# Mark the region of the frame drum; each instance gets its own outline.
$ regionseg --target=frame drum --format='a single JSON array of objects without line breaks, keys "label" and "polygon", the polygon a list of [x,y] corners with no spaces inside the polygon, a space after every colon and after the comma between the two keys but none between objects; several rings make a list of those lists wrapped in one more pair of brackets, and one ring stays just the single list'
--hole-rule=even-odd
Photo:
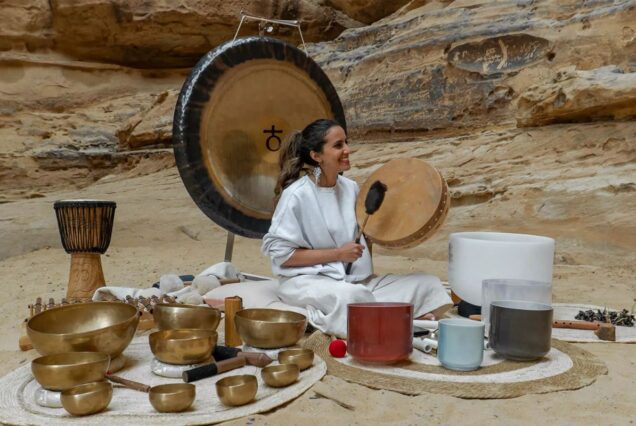
[{"label": "frame drum", "polygon": [[268,231],[275,206],[274,189],[279,174],[278,157],[281,144],[293,131],[302,129],[317,118],[331,118],[337,120],[346,129],[344,113],[337,93],[326,75],[315,62],[299,49],[282,41],[266,37],[247,37],[224,43],[204,56],[195,67],[183,86],[176,107],[173,128],[173,141],[176,163],[183,181],[190,195],[201,210],[216,223],[233,233],[252,238],[260,238]]},{"label": "frame drum", "polygon": [[436,169],[424,161],[414,158],[403,158],[389,161],[370,175],[362,186],[356,202],[356,214],[358,224],[362,224],[366,215],[364,202],[370,187],[377,179],[387,185],[384,201],[376,213],[370,216],[363,233],[375,243],[387,248],[401,249],[414,247],[432,236],[444,222],[450,205],[450,197],[446,182]]}]

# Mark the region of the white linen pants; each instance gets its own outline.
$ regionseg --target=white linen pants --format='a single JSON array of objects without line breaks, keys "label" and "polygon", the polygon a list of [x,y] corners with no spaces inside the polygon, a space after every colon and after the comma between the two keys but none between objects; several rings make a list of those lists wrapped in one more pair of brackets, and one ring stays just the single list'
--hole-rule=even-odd
[{"label": "white linen pants", "polygon": [[415,306],[413,313],[415,318],[440,308],[447,309],[452,307],[452,301],[438,278],[432,275],[420,274],[412,274],[404,275],[388,274],[380,276],[372,276],[359,283],[352,283],[342,280],[338,280],[322,275],[301,275],[294,277],[280,279],[279,296],[282,301],[287,304],[304,308],[308,311],[308,320],[313,326],[327,334],[343,338],[347,337],[347,304],[352,303],[379,302],[396,302],[411,303]]}]

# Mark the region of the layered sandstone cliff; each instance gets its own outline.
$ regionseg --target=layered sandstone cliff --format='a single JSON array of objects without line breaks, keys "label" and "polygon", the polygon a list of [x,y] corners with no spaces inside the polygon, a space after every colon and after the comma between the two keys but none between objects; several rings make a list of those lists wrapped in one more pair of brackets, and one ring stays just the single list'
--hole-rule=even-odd
[{"label": "layered sandstone cliff", "polygon": [[[557,237],[563,263],[617,262],[636,247],[636,230],[632,217],[636,207],[636,124],[636,4],[633,0],[561,1],[355,1],[286,1],[248,2],[60,0],[9,0],[0,5],[0,168],[1,202],[40,197],[59,188],[82,188],[105,176],[143,174],[174,165],[170,146],[172,114],[180,87],[198,57],[235,33],[241,8],[268,17],[302,20],[310,55],[323,67],[336,87],[344,105],[352,140],[357,144],[352,177],[362,180],[385,160],[411,155],[430,161],[442,171],[452,189],[453,205],[447,224],[431,243],[409,251],[410,255],[444,258],[447,233],[458,230],[490,229],[545,234]],[[298,43],[293,31],[276,27],[276,35]],[[247,26],[241,33],[254,34],[259,29]]]}]

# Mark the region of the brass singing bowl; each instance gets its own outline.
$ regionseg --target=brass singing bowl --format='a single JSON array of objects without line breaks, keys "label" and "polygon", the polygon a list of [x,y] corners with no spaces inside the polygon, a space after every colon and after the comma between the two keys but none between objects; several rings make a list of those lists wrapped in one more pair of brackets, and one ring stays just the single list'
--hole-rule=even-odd
[{"label": "brass singing bowl", "polygon": [[139,320],[139,313],[136,307],[120,302],[93,302],[67,305],[49,309],[33,316],[27,323],[27,333],[34,347],[40,354],[45,355],[67,352],[80,352],[84,351],[101,352],[109,355],[113,358],[123,352],[134,336]]},{"label": "brass singing bowl", "polygon": [[313,365],[314,356],[314,352],[310,349],[295,348],[293,349],[286,350],[279,352],[278,356],[278,360],[280,364],[296,364],[300,370],[305,370]]},{"label": "brass singing bowl", "polygon": [[285,387],[295,382],[299,378],[300,369],[298,365],[293,363],[274,365],[264,367],[261,371],[261,376],[266,384],[273,387]]},{"label": "brass singing bowl", "polygon": [[106,354],[97,352],[65,352],[67,353],[52,354],[37,358],[32,361],[31,366],[32,373],[36,380],[43,388],[54,391],[62,391],[81,384],[103,380],[110,363],[110,356]]},{"label": "brass singing bowl", "polygon": [[81,416],[93,414],[103,411],[109,404],[112,398],[112,386],[109,382],[103,381],[87,383],[62,391],[60,399],[63,407],[66,411],[75,416]]},{"label": "brass singing bowl", "polygon": [[258,386],[256,377],[253,375],[236,375],[227,377],[216,382],[216,391],[219,398],[223,404],[230,406],[238,406],[246,404],[252,401],[256,395]]},{"label": "brass singing bowl", "polygon": [[170,364],[184,365],[200,363],[210,358],[217,342],[218,336],[217,332],[211,330],[191,329],[182,329],[178,330],[163,330],[155,332],[149,335],[149,343],[152,352],[159,361]]},{"label": "brass singing bowl", "polygon": [[219,324],[221,317],[220,310],[210,307],[179,304],[174,304],[156,304],[153,310],[153,315],[155,323],[159,330],[176,329],[201,329],[216,330]]},{"label": "brass singing bowl", "polygon": [[307,323],[306,317],[302,314],[290,311],[271,309],[245,309],[237,312],[235,318],[235,324],[238,332],[243,341],[248,345],[253,347],[270,349],[271,348],[279,348],[294,345],[304,334]]},{"label": "brass singing bowl", "polygon": [[187,383],[173,383],[171,384],[165,384],[152,387],[149,392],[149,399],[152,406],[159,412],[181,412],[186,410],[191,406],[195,399],[196,395],[196,389],[195,385]]}]

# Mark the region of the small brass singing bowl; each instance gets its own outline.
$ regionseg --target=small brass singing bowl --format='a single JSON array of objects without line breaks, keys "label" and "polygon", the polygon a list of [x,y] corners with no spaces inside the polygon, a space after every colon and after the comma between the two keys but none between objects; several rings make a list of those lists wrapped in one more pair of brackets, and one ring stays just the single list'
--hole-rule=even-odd
[{"label": "small brass singing bowl", "polygon": [[264,367],[261,371],[261,375],[264,382],[271,387],[284,387],[293,383],[298,379],[300,371],[299,366],[293,363],[274,365]]},{"label": "small brass singing bowl", "polygon": [[31,364],[32,373],[36,380],[43,388],[54,391],[62,391],[81,384],[99,381],[103,379],[108,369],[110,362],[110,356],[106,354],[97,352],[67,352],[65,353],[48,355],[34,359]]},{"label": "small brass singing bowl", "polygon": [[216,345],[218,337],[217,332],[211,330],[193,329],[182,329],[178,330],[163,330],[155,332],[149,335],[149,343],[152,352],[159,361],[170,364],[183,365],[199,363],[209,359]]},{"label": "small brass singing bowl", "polygon": [[153,310],[153,315],[155,323],[159,330],[178,329],[197,329],[216,330],[219,324],[221,318],[221,314],[219,310],[211,307],[188,305],[175,303],[173,304],[156,304]]},{"label": "small brass singing bowl", "polygon": [[44,355],[67,352],[77,352],[86,351],[106,353],[113,358],[123,352],[134,336],[139,320],[139,313],[136,307],[120,302],[92,302],[67,305],[53,308],[34,315],[27,323],[27,333],[34,347],[40,354]]},{"label": "small brass singing bowl", "polygon": [[61,402],[64,409],[72,415],[77,416],[83,416],[98,413],[107,408],[112,398],[112,387],[111,383],[104,381],[87,383],[62,391],[61,396]]},{"label": "small brass singing bowl", "polygon": [[149,399],[151,404],[157,411],[166,413],[171,412],[181,412],[186,410],[191,406],[195,399],[196,395],[196,389],[195,385],[187,383],[174,383],[155,386],[150,389],[149,394]]},{"label": "small brass singing bowl", "polygon": [[279,352],[278,356],[278,360],[280,364],[287,364],[292,363],[298,365],[300,370],[305,370],[313,365],[314,356],[314,352],[310,349],[294,348],[295,349],[290,349]]},{"label": "small brass singing bowl", "polygon": [[304,334],[307,324],[307,320],[305,316],[297,312],[272,309],[245,309],[237,312],[235,318],[235,322],[238,333],[244,342],[248,345],[253,347],[270,349],[273,348],[280,348],[294,345]]},{"label": "small brass singing bowl", "polygon": [[258,386],[256,377],[253,375],[237,375],[227,377],[216,382],[216,391],[219,398],[224,405],[231,406],[238,406],[246,404],[252,401],[255,397],[257,392]]}]

